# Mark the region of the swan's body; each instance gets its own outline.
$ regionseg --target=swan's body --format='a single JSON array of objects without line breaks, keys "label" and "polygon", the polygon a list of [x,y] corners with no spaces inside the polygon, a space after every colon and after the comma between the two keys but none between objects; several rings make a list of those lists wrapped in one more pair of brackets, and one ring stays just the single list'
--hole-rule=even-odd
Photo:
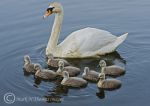
[{"label": "swan's body", "polygon": [[35,74],[35,77],[41,78],[47,80],[51,80],[55,79],[57,75],[56,72],[52,71],[53,70],[43,69],[42,70],[41,65],[37,64],[36,64],[34,68],[37,70]]},{"label": "swan's body", "polygon": [[73,58],[81,58],[94,57],[98,57],[105,54],[110,53],[116,50],[116,49],[126,38],[128,34],[128,33],[125,34],[119,37],[117,37],[111,34],[110,32],[99,29],[94,28],[90,28],[90,27],[79,30],[72,33],[68,36],[67,37],[64,41],[59,44],[58,45],[58,40],[60,32],[63,19],[63,9],[62,5],[56,2],[52,2],[54,3],[51,3],[44,17],[46,17],[53,13],[55,13],[56,14],[54,24],[53,26],[51,35],[46,49],[46,55],[53,54],[54,56],[54,57]]},{"label": "swan's body", "polygon": [[116,65],[108,66],[107,66],[105,61],[103,60],[102,59],[99,63],[100,66],[103,70],[104,68],[104,71],[105,75],[115,77],[117,77],[125,74],[125,69],[121,67]]},{"label": "swan's body", "polygon": [[48,55],[48,59],[47,63],[49,66],[58,68],[59,67],[58,63],[60,62],[58,61],[63,61],[64,62],[64,66],[68,66],[69,64],[66,60],[62,59],[55,59],[51,53],[49,57]]},{"label": "swan's body", "polygon": [[121,87],[121,81],[114,79],[107,79],[106,80],[104,71],[103,69],[99,75],[100,78],[97,84],[98,88],[108,90],[113,90],[117,89]]},{"label": "swan's body", "polygon": [[85,80],[81,78],[77,77],[69,77],[69,73],[66,71],[63,72],[63,77],[64,77],[62,81],[61,80],[61,84],[69,87],[76,87],[74,88],[78,87],[76,88],[80,87],[84,87],[87,86],[88,82]]},{"label": "swan's body", "polygon": [[23,67],[24,71],[28,72],[29,73],[35,73],[37,71],[34,69],[34,65],[37,63],[32,63],[29,55],[25,55],[24,58],[24,66]]},{"label": "swan's body", "polygon": [[62,74],[65,70],[66,71],[68,72],[70,77],[72,77],[76,76],[80,74],[80,69],[76,67],[70,66],[68,66],[64,67],[64,62],[63,61],[59,61],[58,65],[59,63],[59,67],[56,73],[57,73],[57,74],[62,76]]},{"label": "swan's body", "polygon": [[99,78],[99,73],[93,70],[89,70],[89,68],[87,67],[84,68],[84,73],[82,75],[83,79],[94,82],[98,82]]}]

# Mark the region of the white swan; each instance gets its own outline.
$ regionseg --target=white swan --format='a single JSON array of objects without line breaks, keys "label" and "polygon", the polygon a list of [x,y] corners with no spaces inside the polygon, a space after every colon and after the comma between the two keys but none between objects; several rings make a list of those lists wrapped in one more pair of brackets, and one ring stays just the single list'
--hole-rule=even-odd
[{"label": "white swan", "polygon": [[64,41],[59,44],[58,43],[58,39],[60,34],[62,22],[63,20],[63,8],[61,4],[56,2],[52,2],[47,9],[46,14],[45,12],[44,19],[53,13],[56,13],[54,23],[51,34],[46,50],[46,55],[51,54],[55,55],[54,56],[54,57],[71,58],[81,58],[94,57],[98,57],[107,53],[110,53],[116,50],[116,49],[126,38],[128,34],[129,33],[126,33],[119,37],[117,37],[111,34],[110,32],[99,29],[94,28],[90,28],[90,27],[79,30],[72,33],[68,36],[67,37]]}]

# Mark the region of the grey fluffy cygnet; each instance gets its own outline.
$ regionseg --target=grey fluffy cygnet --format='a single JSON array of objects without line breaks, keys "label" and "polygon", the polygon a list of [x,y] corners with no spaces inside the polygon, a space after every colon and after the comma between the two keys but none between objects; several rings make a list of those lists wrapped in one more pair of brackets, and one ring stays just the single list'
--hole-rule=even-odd
[{"label": "grey fluffy cygnet", "polygon": [[107,66],[105,61],[103,60],[102,59],[99,63],[99,66],[102,68],[104,68],[104,72],[106,76],[108,76],[117,77],[122,75],[125,74],[125,69],[121,67],[116,65],[108,66]]},{"label": "grey fluffy cygnet", "polygon": [[24,58],[24,66],[23,67],[24,71],[28,72],[29,73],[35,73],[37,71],[34,69],[34,65],[37,63],[32,63],[29,55],[25,55]]},{"label": "grey fluffy cygnet", "polygon": [[56,73],[57,73],[57,74],[62,76],[63,71],[67,71],[68,72],[70,77],[73,77],[79,75],[81,70],[79,68],[71,66],[68,66],[64,67],[64,62],[63,61],[59,61],[58,65],[59,63],[59,67]]},{"label": "grey fluffy cygnet", "polygon": [[36,71],[37,70],[35,74],[35,78],[36,77],[47,80],[51,80],[55,79],[57,75],[56,72],[55,72],[51,70],[46,69],[42,69],[41,65],[40,64],[36,64],[34,67]]},{"label": "grey fluffy cygnet", "polygon": [[90,70],[89,67],[85,67],[84,70],[84,71],[82,75],[83,79],[93,82],[98,82],[99,80],[99,73],[93,70]]},{"label": "grey fluffy cygnet", "polygon": [[63,74],[63,81],[62,79],[61,84],[69,87],[80,88],[78,87],[83,87],[87,86],[88,82],[85,80],[81,78],[77,77],[69,77],[69,73],[66,71],[64,71]]},{"label": "grey fluffy cygnet", "polygon": [[121,81],[114,79],[107,79],[106,80],[104,71],[103,69],[99,75],[100,78],[97,84],[98,88],[108,90],[113,90],[117,89],[121,87]]}]

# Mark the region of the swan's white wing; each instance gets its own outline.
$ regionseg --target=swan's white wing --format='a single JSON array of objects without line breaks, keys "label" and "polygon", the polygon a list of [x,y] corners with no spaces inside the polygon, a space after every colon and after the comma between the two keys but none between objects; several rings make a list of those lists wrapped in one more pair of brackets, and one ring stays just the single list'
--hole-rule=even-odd
[{"label": "swan's white wing", "polygon": [[91,51],[91,53],[96,51],[111,43],[115,41],[117,37],[111,34],[110,32],[94,28],[85,28],[80,30],[79,30],[72,33],[60,44],[57,46],[60,46],[63,51],[63,54],[70,54],[70,52],[73,56],[73,53],[80,54],[80,55],[83,54],[90,53]]},{"label": "swan's white wing", "polygon": [[92,28],[87,28],[83,29],[78,32],[77,32],[75,36],[76,36],[76,40],[77,44],[80,44],[78,45],[80,48],[80,50],[81,52],[94,51],[98,50],[103,47],[110,43],[115,41],[116,37],[116,36],[113,35],[109,32],[103,30]]}]

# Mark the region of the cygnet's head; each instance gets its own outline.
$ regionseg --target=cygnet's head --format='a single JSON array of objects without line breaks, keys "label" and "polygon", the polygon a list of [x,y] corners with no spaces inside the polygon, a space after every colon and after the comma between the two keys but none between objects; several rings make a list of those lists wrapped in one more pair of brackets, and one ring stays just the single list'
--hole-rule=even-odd
[{"label": "cygnet's head", "polygon": [[64,62],[60,60],[58,63],[59,68],[61,68],[61,70],[64,66]]},{"label": "cygnet's head", "polygon": [[30,56],[29,55],[26,55],[24,56],[24,60],[25,64],[29,63],[27,64],[31,63]]},{"label": "cygnet's head", "polygon": [[35,70],[37,71],[41,71],[41,65],[39,64],[35,64],[34,67]]},{"label": "cygnet's head", "polygon": [[90,71],[89,67],[84,67],[84,70],[83,75],[85,75]]},{"label": "cygnet's head", "polygon": [[106,62],[103,60],[102,59],[99,63],[99,66],[102,67],[106,67]]},{"label": "cygnet's head", "polygon": [[57,2],[53,2],[49,4],[49,6],[46,11],[43,17],[45,18],[49,16],[54,13],[59,13],[63,12],[63,8],[61,4]]}]

